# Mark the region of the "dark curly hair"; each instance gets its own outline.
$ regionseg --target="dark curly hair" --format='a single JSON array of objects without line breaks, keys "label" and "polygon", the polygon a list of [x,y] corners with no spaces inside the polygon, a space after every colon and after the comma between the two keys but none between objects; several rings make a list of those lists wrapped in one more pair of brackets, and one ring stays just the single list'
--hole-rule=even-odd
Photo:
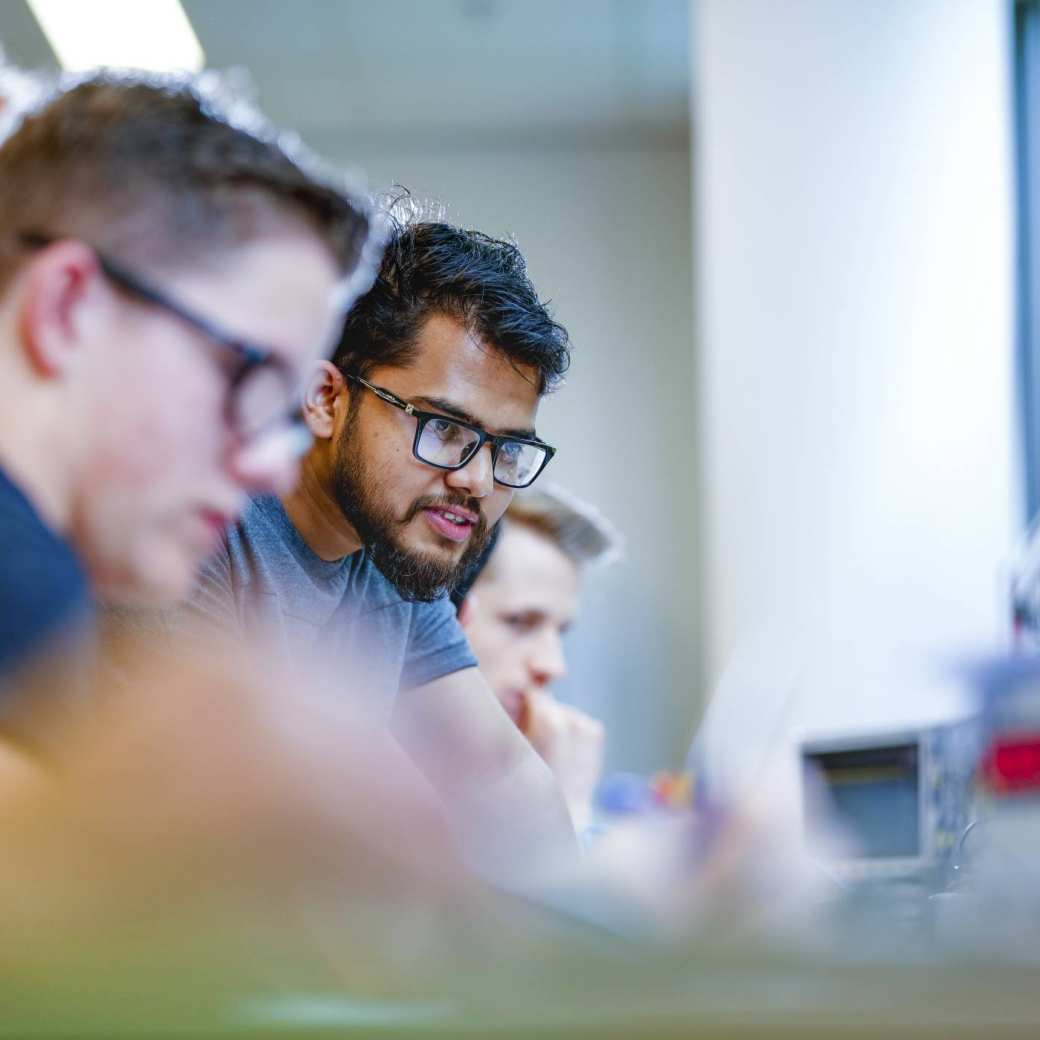
[{"label": "dark curly hair", "polygon": [[391,220],[381,267],[371,290],[359,299],[349,314],[333,361],[343,373],[363,376],[380,365],[406,366],[413,360],[419,335],[427,319],[438,313],[460,320],[489,347],[505,356],[516,368],[527,367],[537,371],[539,393],[547,393],[559,384],[569,365],[570,351],[567,329],[553,319],[528,277],[525,259],[514,244],[442,222],[427,221],[404,223]]}]

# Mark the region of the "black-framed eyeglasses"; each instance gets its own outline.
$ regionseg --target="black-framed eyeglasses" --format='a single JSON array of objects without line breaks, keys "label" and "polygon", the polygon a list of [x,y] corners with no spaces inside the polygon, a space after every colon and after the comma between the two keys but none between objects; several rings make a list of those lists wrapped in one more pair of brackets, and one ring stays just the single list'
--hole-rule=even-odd
[{"label": "black-framed eyeglasses", "polygon": [[421,462],[445,470],[458,470],[465,466],[487,442],[491,444],[493,478],[496,482],[511,488],[524,488],[532,484],[555,454],[555,449],[539,440],[490,434],[473,424],[441,414],[421,410],[386,389],[370,383],[359,376],[347,373],[346,378],[366,388],[387,403],[404,411],[416,420],[416,431],[412,448],[414,456]]},{"label": "black-framed eyeglasses", "polygon": [[[117,287],[145,302],[166,311],[202,335],[212,346],[221,350],[229,362],[227,391],[224,406],[225,421],[235,434],[249,442],[270,431],[287,427],[303,427],[303,415],[299,400],[299,376],[291,365],[275,351],[228,332],[217,323],[198,314],[86,242],[92,250],[102,272]],[[18,237],[24,246],[33,249],[46,248],[65,237],[33,232],[22,232]]]}]

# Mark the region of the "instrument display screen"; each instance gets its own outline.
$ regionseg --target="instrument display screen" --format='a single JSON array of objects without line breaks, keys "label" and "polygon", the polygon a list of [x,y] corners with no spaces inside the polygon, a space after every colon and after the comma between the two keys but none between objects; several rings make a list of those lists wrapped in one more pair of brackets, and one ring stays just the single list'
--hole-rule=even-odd
[{"label": "instrument display screen", "polygon": [[821,783],[835,820],[855,843],[857,856],[865,858],[912,858],[920,855],[920,756],[918,743],[901,743],[886,746],[806,753],[804,759],[805,766],[815,774],[817,784]]}]

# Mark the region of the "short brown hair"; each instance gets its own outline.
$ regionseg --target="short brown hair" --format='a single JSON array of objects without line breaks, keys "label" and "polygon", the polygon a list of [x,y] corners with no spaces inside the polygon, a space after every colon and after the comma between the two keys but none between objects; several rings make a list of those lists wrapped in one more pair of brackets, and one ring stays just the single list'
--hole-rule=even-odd
[{"label": "short brown hair", "polygon": [[548,485],[516,494],[503,516],[507,524],[527,527],[551,541],[577,566],[610,562],[620,556],[622,540],[616,529],[591,505],[553,485]]},{"label": "short brown hair", "polygon": [[19,248],[18,232],[77,237],[124,260],[148,267],[176,267],[237,246],[275,225],[301,223],[325,243],[346,276],[379,259],[371,257],[372,219],[368,201],[337,184],[306,155],[290,156],[275,134],[247,131],[224,118],[190,79],[107,74],[94,75],[62,90],[26,116],[0,147],[0,291],[5,287],[24,254]]}]

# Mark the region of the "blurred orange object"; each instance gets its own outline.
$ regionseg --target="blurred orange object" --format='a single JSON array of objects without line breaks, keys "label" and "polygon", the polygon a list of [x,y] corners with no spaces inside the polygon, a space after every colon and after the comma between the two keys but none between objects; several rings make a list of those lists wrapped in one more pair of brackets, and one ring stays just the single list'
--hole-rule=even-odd
[{"label": "blurred orange object", "polygon": [[653,775],[650,780],[650,789],[655,802],[663,808],[680,811],[692,808],[694,789],[694,776],[687,772],[677,772],[661,771]]}]

